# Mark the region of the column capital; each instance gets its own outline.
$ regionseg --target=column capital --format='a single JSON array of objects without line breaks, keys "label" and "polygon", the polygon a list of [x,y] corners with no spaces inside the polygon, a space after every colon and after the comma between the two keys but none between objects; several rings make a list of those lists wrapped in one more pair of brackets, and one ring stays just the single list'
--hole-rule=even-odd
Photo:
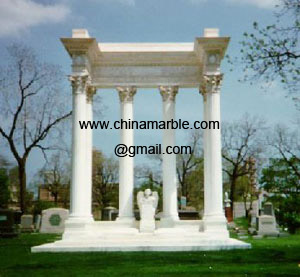
[{"label": "column capital", "polygon": [[87,103],[92,103],[93,99],[94,94],[95,95],[97,88],[94,86],[89,86],[91,85],[87,86],[87,93],[86,91],[87,97]]},{"label": "column capital", "polygon": [[117,89],[119,93],[119,97],[121,102],[132,102],[133,100],[134,95],[135,95],[137,90],[135,86],[132,86],[128,87],[117,87]]},{"label": "column capital", "polygon": [[164,102],[165,101],[175,101],[176,94],[178,93],[178,86],[160,86],[159,88],[161,96],[162,96]]},{"label": "column capital", "polygon": [[73,90],[73,94],[81,94],[81,93],[85,94],[88,86],[90,85],[91,80],[89,75],[70,75],[69,78],[70,83],[71,81],[71,85]]},{"label": "column capital", "polygon": [[223,78],[223,74],[211,75],[205,74],[203,76],[200,88],[200,92],[203,96],[205,101],[206,97],[206,94],[209,93],[215,93],[219,92],[222,82]]}]

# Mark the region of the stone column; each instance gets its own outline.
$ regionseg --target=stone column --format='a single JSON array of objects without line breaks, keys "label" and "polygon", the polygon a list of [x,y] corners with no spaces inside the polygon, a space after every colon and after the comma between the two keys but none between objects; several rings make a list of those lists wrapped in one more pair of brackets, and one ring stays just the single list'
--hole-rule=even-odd
[{"label": "stone column", "polygon": [[[163,216],[161,219],[161,223],[167,226],[169,225],[172,226],[174,222],[179,220],[178,213],[177,187],[176,164],[176,154],[166,154],[166,153],[162,155],[163,187]],[[178,86],[170,86],[166,87],[162,86],[159,88],[162,96],[163,102],[163,121],[170,121],[171,119],[175,119],[175,98],[178,91]],[[165,152],[167,146],[175,146],[175,130],[171,129],[164,129],[163,132],[163,140],[162,151]]]},{"label": "stone column", "polygon": [[[134,157],[125,156],[119,158],[119,213],[118,220],[131,223],[135,220],[133,212],[134,172]],[[119,93],[120,101],[121,115],[121,119],[126,121],[133,120],[133,99],[136,92],[136,87],[118,87],[117,89]],[[132,129],[121,129],[121,143],[129,147],[134,145],[134,133]]]},{"label": "stone column", "polygon": [[72,75],[70,79],[73,91],[73,102],[72,125],[72,169],[71,186],[70,213],[69,222],[74,222],[83,223],[92,221],[91,211],[87,209],[87,201],[86,197],[89,195],[87,186],[86,153],[86,145],[87,141],[86,136],[86,130],[80,129],[79,121],[86,120],[86,93],[89,80],[89,75]]},{"label": "stone column", "polygon": [[[207,216],[207,213],[211,210],[210,205],[212,202],[211,198],[210,200],[211,195],[210,188],[211,190],[210,183],[210,171],[209,173],[210,167],[209,168],[210,160],[209,152],[210,146],[210,141],[208,138],[208,130],[204,128],[203,133],[203,140],[204,160],[204,218],[208,217]],[[201,93],[203,97],[203,120],[207,122],[208,120],[208,102],[209,100],[205,91],[206,90],[201,90]]]},{"label": "stone column", "polygon": [[[87,194],[86,199],[86,213],[91,215],[92,218],[92,167],[93,161],[92,162],[93,151],[93,132],[91,128],[87,128],[89,129],[85,130],[86,134],[86,190]],[[96,92],[96,88],[95,87],[89,86],[88,88],[87,86],[86,107],[86,120],[92,122],[93,118],[93,97]]]},{"label": "stone column", "polygon": [[[221,141],[221,130],[216,128],[217,129],[207,129],[204,134],[204,157],[206,160],[204,165],[205,167],[205,196],[204,217],[204,230],[208,233],[214,233],[215,236],[226,238],[228,237],[228,233],[227,229],[226,220],[223,209],[223,193],[222,170]],[[221,73],[216,75],[204,75],[202,86],[202,92],[204,96],[204,115],[206,121],[221,121],[220,112],[220,89],[222,78]]]}]

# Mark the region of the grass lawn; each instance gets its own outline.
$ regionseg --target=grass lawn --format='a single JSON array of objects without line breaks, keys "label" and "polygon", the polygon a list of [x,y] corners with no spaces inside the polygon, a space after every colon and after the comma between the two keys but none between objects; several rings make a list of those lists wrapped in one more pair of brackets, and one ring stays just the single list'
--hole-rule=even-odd
[{"label": "grass lawn", "polygon": [[0,276],[88,276],[205,276],[209,275],[222,276],[262,276],[281,275],[283,276],[294,275],[300,276],[300,235],[294,235],[289,237],[274,239],[248,240],[246,241],[252,243],[253,249],[249,250],[242,250],[203,252],[177,252],[171,253],[166,252],[96,253],[38,253],[32,254],[29,247],[56,240],[57,235],[33,234],[22,234],[19,238],[9,239],[0,239]]}]

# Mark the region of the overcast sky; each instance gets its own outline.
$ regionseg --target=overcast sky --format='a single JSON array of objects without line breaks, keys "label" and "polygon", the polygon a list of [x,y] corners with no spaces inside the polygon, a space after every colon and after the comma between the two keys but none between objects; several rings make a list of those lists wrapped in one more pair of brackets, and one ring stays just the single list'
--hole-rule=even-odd
[{"label": "overcast sky", "polygon": [[[254,20],[264,25],[273,22],[274,6],[277,0],[83,0],[0,0],[0,49],[3,54],[5,48],[13,42],[21,42],[33,47],[41,58],[50,62],[61,65],[66,75],[70,73],[70,59],[59,40],[60,37],[70,37],[72,28],[87,28],[92,37],[96,37],[99,42],[193,42],[195,37],[202,36],[204,28],[219,28],[221,36],[231,36],[231,41],[228,54],[233,55],[239,52],[239,42],[242,38],[243,31],[250,31]],[[224,63],[222,67],[225,77],[221,93],[222,120],[229,121],[241,118],[243,114],[247,112],[254,115],[263,116],[270,124],[283,123],[290,125],[299,114],[290,99],[285,98],[285,93],[281,88],[279,84],[275,83],[266,91],[261,89],[262,83],[252,86],[238,82],[238,69],[230,73],[228,64]],[[150,90],[139,90],[135,97],[134,108],[135,119],[142,120],[162,120],[162,100],[157,89]],[[192,90],[181,89],[177,97],[176,110],[176,117],[191,121],[202,119],[202,98],[196,89]],[[113,90],[98,90],[105,108],[102,116],[95,119],[118,120],[120,115],[118,93]],[[119,132],[110,130],[105,133],[99,130],[94,132],[94,146],[109,155],[113,153],[114,146],[119,142]],[[135,145],[146,145],[161,143],[161,131],[135,131]],[[28,168],[30,177],[43,162],[41,155],[36,152],[30,157]],[[177,145],[185,145],[187,133],[183,131],[177,131]],[[144,157],[136,157],[136,164],[148,162]],[[71,102],[71,91],[66,80],[66,89],[63,93],[69,93]]]}]

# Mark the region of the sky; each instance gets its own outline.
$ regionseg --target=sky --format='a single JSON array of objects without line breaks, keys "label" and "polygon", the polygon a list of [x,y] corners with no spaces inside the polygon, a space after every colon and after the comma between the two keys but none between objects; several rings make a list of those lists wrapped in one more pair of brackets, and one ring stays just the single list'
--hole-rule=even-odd
[{"label": "sky", "polygon": [[[72,29],[81,28],[87,29],[91,37],[95,37],[100,42],[193,42],[195,37],[202,36],[204,28],[220,28],[220,36],[231,36],[231,41],[227,53],[232,56],[238,54],[243,33],[252,29],[252,25],[255,20],[262,25],[274,22],[274,6],[279,2],[275,0],[34,0],[0,0],[0,59],[4,57],[6,47],[16,42],[21,42],[33,48],[41,59],[48,62],[60,65],[66,75],[70,73],[71,60],[58,38],[71,36]],[[239,67],[231,72],[228,64],[224,60],[222,67],[224,78],[221,94],[221,106],[222,120],[227,121],[239,120],[246,113],[262,117],[271,124],[283,123],[289,126],[299,114],[290,98],[285,97],[286,93],[276,82],[267,89],[260,89],[264,84],[259,82],[254,85],[238,82],[240,75]],[[162,120],[162,100],[157,89],[145,90],[139,89],[134,100],[134,117],[138,120]],[[190,121],[202,119],[202,98],[197,89],[180,89],[176,99],[176,117]],[[102,114],[94,116],[96,120],[118,120],[120,116],[120,110],[117,92],[113,89],[107,90],[98,90],[96,94],[101,97]],[[98,130],[93,133],[94,147],[101,150],[107,155],[113,155],[114,146],[120,142],[119,132],[111,130],[105,132]],[[146,145],[161,143],[162,139],[162,132],[150,130],[145,131],[137,130],[135,134],[135,145]],[[29,163],[27,168],[29,180],[33,178],[34,174],[44,161],[42,154],[35,150],[29,158]],[[177,145],[186,145],[188,135],[186,131],[177,131],[176,136]],[[136,157],[135,164],[140,165],[149,162],[145,157]],[[65,89],[62,93],[69,94],[71,104],[71,90],[66,78]]]}]

